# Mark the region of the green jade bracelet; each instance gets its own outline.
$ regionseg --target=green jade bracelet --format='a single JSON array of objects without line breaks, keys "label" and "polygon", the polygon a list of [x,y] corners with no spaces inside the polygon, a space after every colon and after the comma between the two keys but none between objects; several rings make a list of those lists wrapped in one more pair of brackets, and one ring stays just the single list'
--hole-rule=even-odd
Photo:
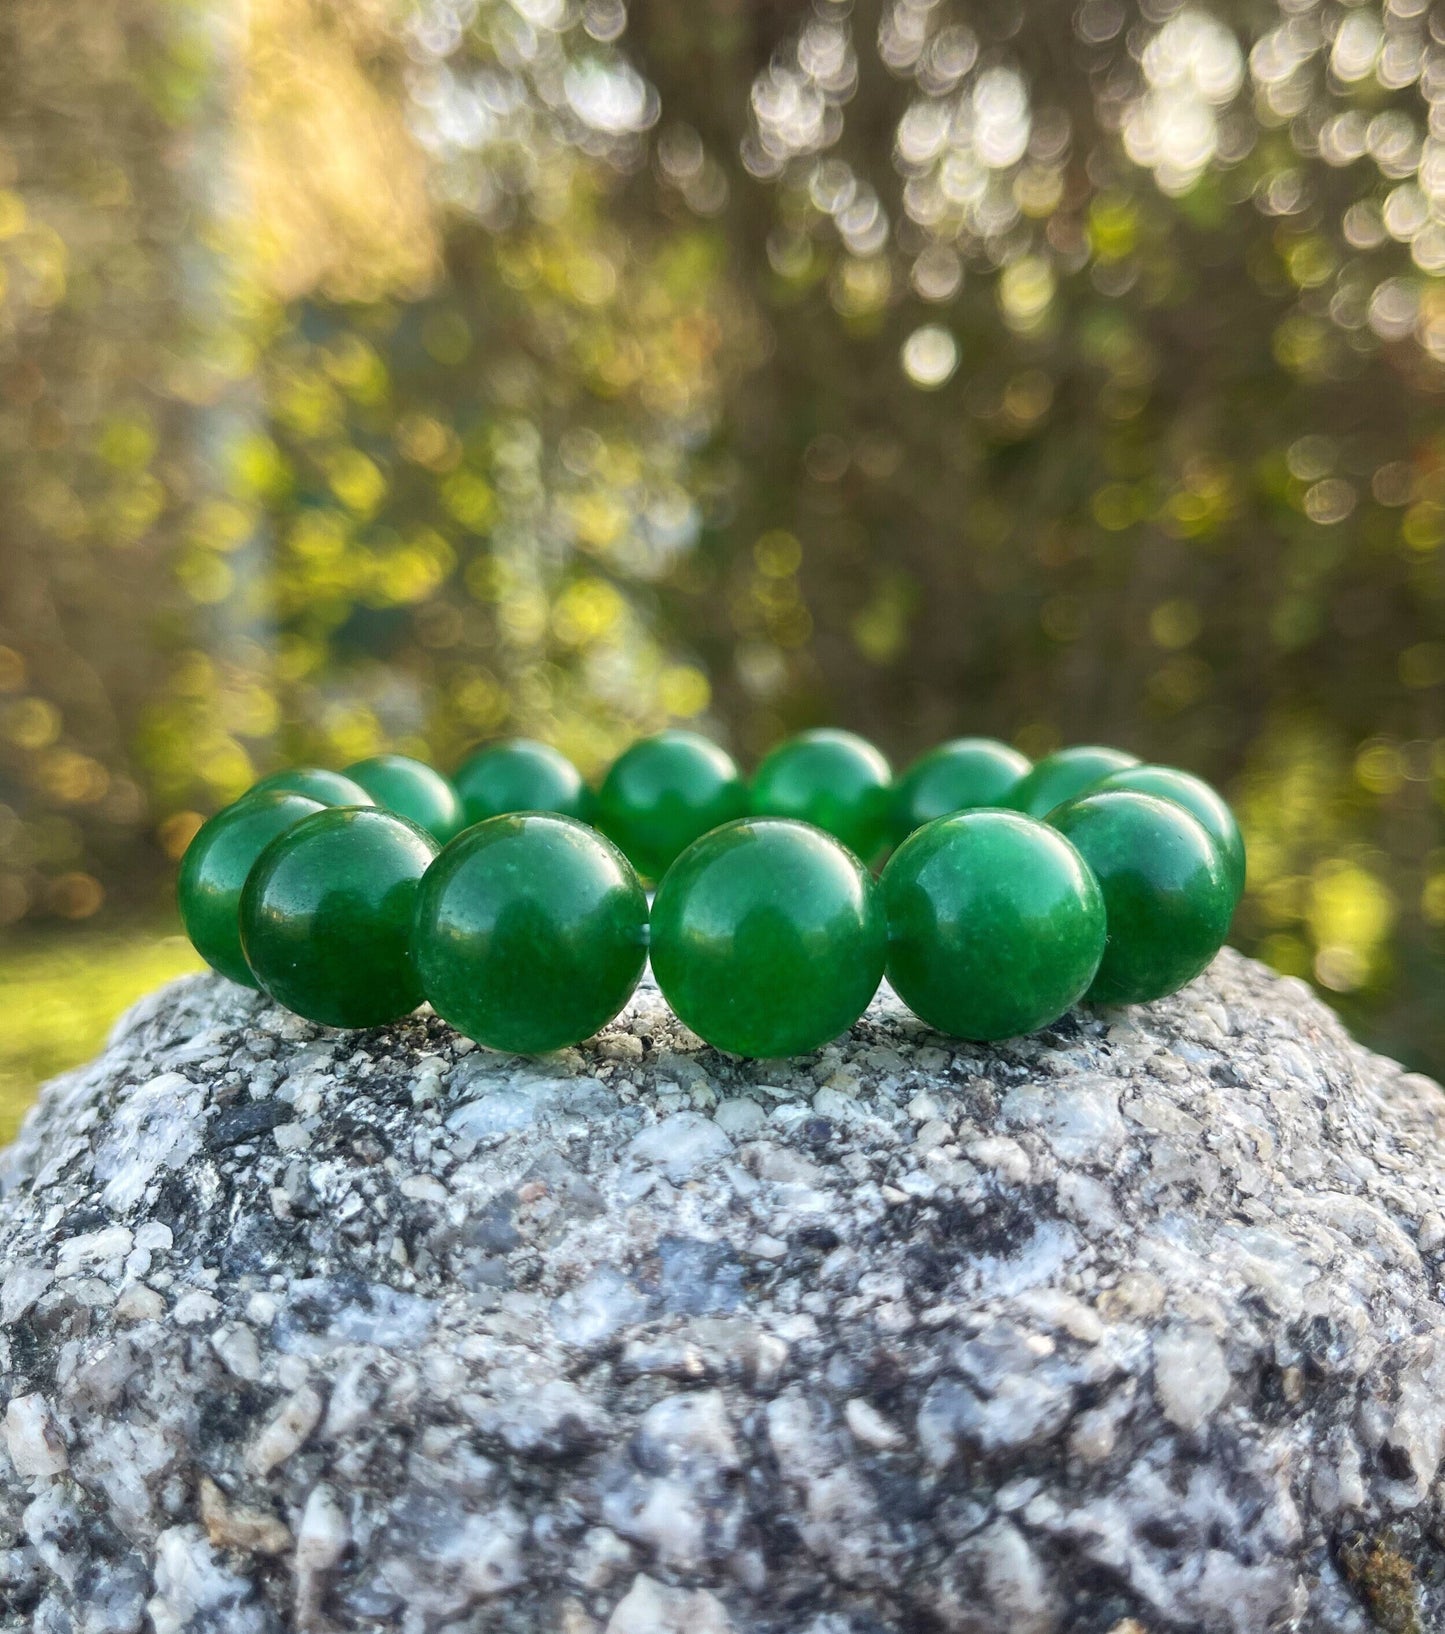
[{"label": "green jade bracelet", "polygon": [[[847,731],[808,731],[773,749],[747,783],[726,751],[694,733],[670,730],[632,744],[593,793],[569,761],[547,745],[519,739],[484,747],[447,778],[414,758],[383,754],[336,772],[306,766],[272,774],[201,826],[181,862],[177,899],[195,949],[217,971],[316,1023],[353,1028],[386,1025],[425,1003],[460,1032],[493,1049],[531,1055],[589,1039],[626,1007],[647,964],[676,1015],[712,1047],[763,1059],[808,1053],[851,1028],[884,979],[926,1025],[963,1040],[991,1042],[1048,1027],[1077,1003],[1140,1004],[1174,992],[1205,969],[1223,943],[1245,880],[1244,840],[1227,803],[1199,778],[1098,745],[1063,749],[1034,763],[998,741],[964,736],[930,750],[896,779],[878,749]],[[876,877],[867,864],[894,847]]]}]

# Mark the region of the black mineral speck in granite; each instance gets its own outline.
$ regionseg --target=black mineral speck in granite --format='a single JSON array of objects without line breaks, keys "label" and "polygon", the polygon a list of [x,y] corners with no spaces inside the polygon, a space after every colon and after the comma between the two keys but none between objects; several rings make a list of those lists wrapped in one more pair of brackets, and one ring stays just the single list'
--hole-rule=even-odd
[{"label": "black mineral speck in granite", "polygon": [[294,1116],[292,1108],[280,1101],[264,1099],[237,1102],[218,1111],[209,1122],[206,1132],[207,1144],[214,1148],[234,1146],[268,1133]]}]

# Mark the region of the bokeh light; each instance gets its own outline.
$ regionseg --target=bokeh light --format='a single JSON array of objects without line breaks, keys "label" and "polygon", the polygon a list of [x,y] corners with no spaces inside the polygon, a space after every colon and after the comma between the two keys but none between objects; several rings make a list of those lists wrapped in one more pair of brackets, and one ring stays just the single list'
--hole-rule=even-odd
[{"label": "bokeh light", "polygon": [[954,373],[958,365],[958,348],[953,336],[941,325],[924,325],[912,332],[904,343],[901,353],[903,371],[913,383],[926,389],[936,388],[944,384]]}]

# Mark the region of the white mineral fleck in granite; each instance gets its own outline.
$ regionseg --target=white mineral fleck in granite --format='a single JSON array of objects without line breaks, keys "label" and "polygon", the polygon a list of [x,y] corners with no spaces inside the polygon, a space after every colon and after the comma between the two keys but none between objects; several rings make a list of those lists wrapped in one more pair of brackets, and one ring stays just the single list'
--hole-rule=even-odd
[{"label": "white mineral fleck in granite", "polygon": [[49,1086],[0,1171],[0,1630],[44,1634],[1185,1634],[1433,1634],[1445,1628],[1445,1096],[1432,1084],[1358,1048],[1303,987],[1226,952],[1191,989],[1149,1008],[1070,1016],[1045,1034],[987,1049],[932,1035],[885,991],[848,1037],[792,1064],[742,1062],[711,1051],[673,1020],[650,984],[596,1041],[534,1061],[477,1050],[429,1015],[353,1035],[311,1026],[214,977],[173,983],[133,1009],[98,1062]]},{"label": "white mineral fleck in granite", "polygon": [[615,1608],[606,1625],[606,1634],[733,1634],[733,1626],[719,1600],[705,1589],[693,1592],[669,1586],[639,1573],[626,1594]]},{"label": "white mineral fleck in granite", "polygon": [[323,1409],[321,1397],[308,1385],[303,1385],[281,1403],[273,1415],[263,1426],[246,1453],[245,1462],[248,1472],[255,1476],[264,1477],[295,1454],[320,1422]]},{"label": "white mineral fleck in granite", "polygon": [[3,1430],[5,1447],[16,1473],[23,1478],[59,1475],[68,1468],[68,1457],[64,1440],[45,1397],[37,1393],[11,1396],[6,1409]]},{"label": "white mineral fleck in granite", "polygon": [[1173,1326],[1158,1337],[1154,1347],[1155,1387],[1163,1412],[1170,1422],[1183,1430],[1195,1431],[1205,1424],[1227,1395],[1231,1381],[1223,1346],[1215,1335],[1202,1326]]}]

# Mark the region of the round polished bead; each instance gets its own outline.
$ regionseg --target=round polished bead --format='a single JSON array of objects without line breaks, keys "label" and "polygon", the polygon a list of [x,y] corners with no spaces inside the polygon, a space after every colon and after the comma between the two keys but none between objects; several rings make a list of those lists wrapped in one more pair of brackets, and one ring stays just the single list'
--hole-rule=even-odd
[{"label": "round polished bead", "polygon": [[443,846],[466,825],[461,800],[449,780],[421,761],[398,754],[384,754],[359,761],[346,768],[345,775],[360,785],[379,807],[406,818],[424,829]]},{"label": "round polished bead", "polygon": [[634,992],[646,958],[648,909],[645,893],[625,856],[601,834],[570,818],[546,812],[497,816],[471,828],[444,850],[423,879],[414,914],[413,956],[424,992],[438,1014],[467,1036],[494,1049],[528,1053],[556,1050],[588,1038],[616,1016]]},{"label": "round polished bead", "polygon": [[1039,760],[1014,789],[1007,801],[1011,808],[1042,819],[1057,806],[1081,794],[1100,778],[1114,771],[1138,764],[1138,758],[1124,751],[1102,746],[1075,746],[1060,750]]},{"label": "round polished bead", "polygon": [[423,997],[408,951],[413,908],[418,884],[439,849],[431,836],[403,818],[370,807],[324,810],[303,819],[265,847],[248,877],[241,899],[241,943],[261,989],[286,1008],[314,1022],[341,1027],[377,1026],[411,1012]]},{"label": "round polished bead", "polygon": [[885,923],[873,881],[851,852],[815,827],[787,819],[746,818],[709,832],[684,851],[661,881],[652,910],[652,964],[659,986],[678,1016],[712,1046],[744,1056],[771,1058],[810,1052],[848,1029],[871,1001],[881,978],[886,948]]},{"label": "round polished bead", "polygon": [[730,755],[706,739],[687,731],[669,730],[636,742],[612,766],[598,794],[599,825],[626,853],[641,876],[657,880],[688,845],[708,831],[745,813],[747,801],[745,786]]},{"label": "round polished bead", "polygon": [[914,832],[892,856],[879,881],[889,927],[888,976],[900,998],[928,1024],[956,1037],[984,1041],[1016,1036],[1052,1023],[1087,993],[1103,955],[1106,935],[1105,905],[1098,885],[1074,847],[1046,824],[1009,810],[974,810],[943,817]]},{"label": "round polished bead", "polygon": [[798,734],[775,747],[758,765],[752,781],[750,803],[753,814],[783,817],[809,822],[835,837],[866,862],[874,856],[886,838],[893,776],[888,761],[871,743],[848,731],[818,728]]},{"label": "round polished bead", "polygon": [[1243,894],[1246,872],[1246,857],[1244,840],[1238,824],[1228,804],[1209,784],[1187,772],[1166,766],[1143,764],[1108,774],[1088,790],[1089,794],[1123,790],[1130,790],[1170,800],[1183,807],[1198,819],[1220,850],[1236,900]]},{"label": "round polished bead", "polygon": [[270,774],[253,785],[251,793],[279,790],[303,795],[325,806],[336,807],[364,807],[376,804],[371,795],[358,783],[345,774],[314,767],[292,767]]},{"label": "round polished bead", "polygon": [[1200,974],[1222,946],[1235,905],[1234,891],[1218,848],[1198,820],[1180,805],[1148,794],[1120,791],[1087,795],[1054,812],[1049,821],[1074,844],[1100,883],[1108,921],[1108,943],[1088,998],[1110,1004],[1146,1002],[1174,992]]},{"label": "round polished bead", "polygon": [[208,819],[192,839],[181,862],[177,883],[179,913],[190,941],[210,966],[233,981],[253,988],[257,984],[241,949],[239,917],[241,893],[249,873],[265,846],[303,818],[327,808],[313,799],[279,790],[249,794]]},{"label": "round polished bead", "polygon": [[1009,805],[1009,797],[1031,767],[1031,762],[1017,750],[997,740],[978,737],[962,737],[941,744],[916,760],[896,783],[890,824],[895,844],[926,823],[957,811]]},{"label": "round polished bead", "polygon": [[592,795],[577,768],[557,750],[541,742],[520,738],[493,744],[466,759],[452,777],[463,804],[467,824],[474,824],[495,816],[522,811],[549,811],[588,821],[591,815]]}]

